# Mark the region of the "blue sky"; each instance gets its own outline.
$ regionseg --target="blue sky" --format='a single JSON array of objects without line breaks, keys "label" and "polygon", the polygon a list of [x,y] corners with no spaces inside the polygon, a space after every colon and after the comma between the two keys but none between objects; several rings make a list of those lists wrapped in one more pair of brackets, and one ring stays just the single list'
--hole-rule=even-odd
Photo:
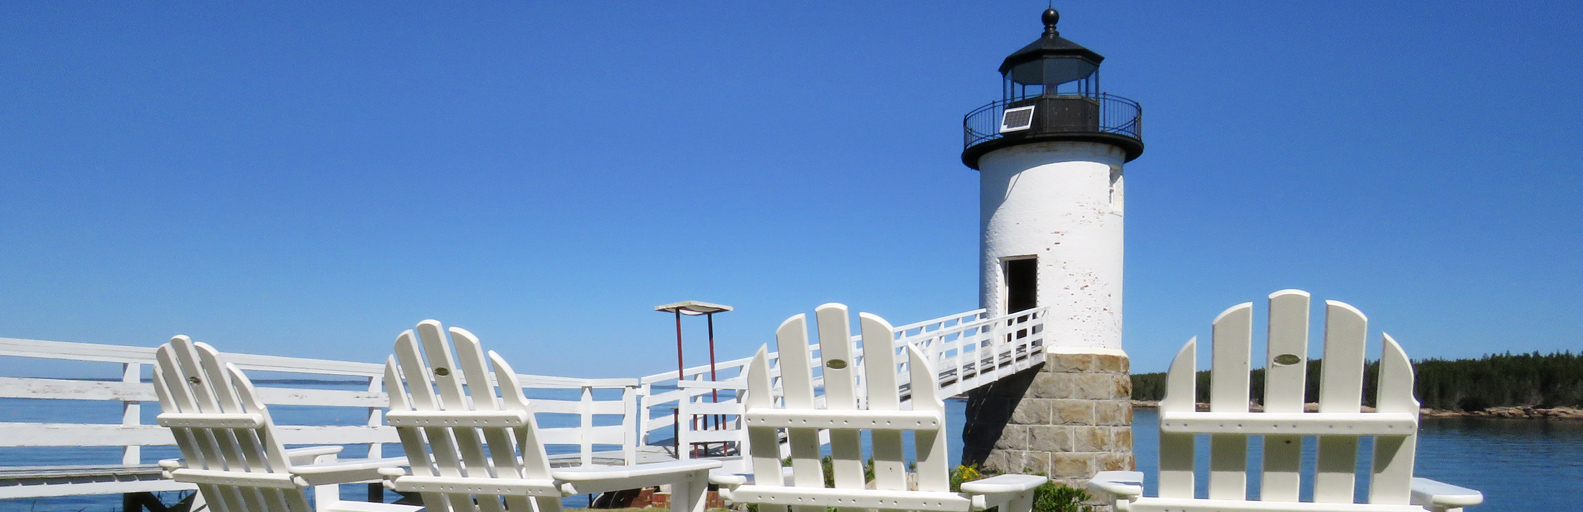
[{"label": "blue sky", "polygon": [[[234,351],[379,362],[399,332],[428,317],[470,329],[528,374],[632,377],[674,367],[673,325],[652,306],[691,298],[737,306],[716,321],[722,358],[748,356],[785,317],[834,300],[903,324],[977,307],[977,174],[959,163],[961,115],[999,97],[999,60],[1039,36],[1042,2],[789,4],[559,2],[449,5],[338,2],[258,4],[5,3],[0,10],[0,336],[153,346],[180,332]],[[1172,352],[1226,307],[1290,287],[1353,303],[1419,358],[1582,348],[1583,185],[1578,176],[1583,48],[1576,3],[1475,4],[1062,2],[1061,34],[1104,54],[1103,87],[1144,104],[1146,153],[1128,166],[1125,344],[1137,371],[1163,371]],[[704,362],[703,321],[688,321],[689,364]]]}]

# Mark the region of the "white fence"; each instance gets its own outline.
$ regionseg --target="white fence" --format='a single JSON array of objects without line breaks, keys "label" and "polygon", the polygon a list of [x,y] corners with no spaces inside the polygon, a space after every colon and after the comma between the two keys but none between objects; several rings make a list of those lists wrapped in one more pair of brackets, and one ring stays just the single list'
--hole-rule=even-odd
[{"label": "white fence", "polygon": [[[705,380],[711,371],[707,365],[669,372],[633,379],[585,379],[519,375],[541,423],[540,440],[550,446],[557,464],[618,464],[699,455],[719,456],[745,445],[739,398],[748,357],[715,364],[720,381]],[[0,398],[119,402],[122,414],[93,423],[6,422],[0,415],[0,450],[18,447],[121,447],[120,463],[88,466],[0,467],[0,499],[176,490],[190,487],[158,479],[158,470],[143,453],[143,447],[175,445],[169,430],[144,421],[143,402],[158,407],[152,384],[144,379],[145,368],[153,363],[155,348],[0,338],[0,356],[120,364],[121,373],[106,380],[0,377]],[[266,356],[225,352],[227,360],[253,374],[285,373],[299,378],[291,380],[253,378],[266,405],[361,409],[355,425],[281,424],[280,437],[288,445],[365,445],[372,454],[380,454],[384,443],[399,443],[394,429],[383,424],[382,412],[389,402],[383,391],[383,364]],[[931,356],[939,373],[942,396],[957,395],[1042,362],[1044,308],[990,319],[982,309],[895,328],[895,347],[917,344]],[[339,380],[342,390],[302,387],[323,380]],[[772,374],[778,387],[777,354],[771,353]],[[901,368],[901,382],[908,383],[907,369]],[[907,384],[903,384],[903,400],[908,399]]]},{"label": "white fence", "polygon": [[[24,447],[121,447],[121,464],[13,467],[0,471],[0,499],[177,490],[192,487],[159,479],[155,461],[143,456],[143,447],[175,445],[169,429],[144,421],[143,402],[158,410],[157,398],[151,383],[144,378],[145,369],[153,365],[155,348],[0,338],[0,356],[120,364],[119,380],[0,377],[0,398],[59,401],[52,407],[71,407],[74,401],[118,401],[122,414],[92,423],[7,422],[0,415],[0,449]],[[380,454],[384,443],[399,443],[395,430],[383,424],[382,413],[389,401],[383,391],[383,364],[225,353],[227,360],[254,374],[262,401],[271,406],[305,406],[317,408],[352,408],[365,410],[354,425],[282,424],[278,432],[283,444],[366,446],[371,454]],[[541,429],[540,439],[561,454],[552,458],[563,464],[617,463],[634,459],[638,379],[581,379],[519,375],[539,415],[576,415],[576,421],[543,421],[552,427]],[[257,379],[264,372],[288,373],[301,380],[275,380]],[[338,389],[302,387],[326,379],[344,384]],[[596,415],[621,419],[619,424],[596,426]],[[618,447],[615,453],[595,451],[600,446]],[[576,398],[544,398],[546,394],[570,395]],[[555,423],[573,423],[577,426],[553,427]],[[595,394],[616,397],[596,400]]]}]

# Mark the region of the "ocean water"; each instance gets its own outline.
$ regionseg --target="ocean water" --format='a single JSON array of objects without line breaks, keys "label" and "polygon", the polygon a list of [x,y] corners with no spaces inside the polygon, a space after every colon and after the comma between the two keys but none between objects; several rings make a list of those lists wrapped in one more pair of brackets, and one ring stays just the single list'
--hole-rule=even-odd
[{"label": "ocean water", "polygon": [[[1575,498],[1583,493],[1583,422],[1457,418],[1424,418],[1422,422],[1415,474],[1482,491],[1487,501],[1471,512],[1583,510]],[[119,403],[83,402],[62,408],[65,402],[0,398],[0,421],[101,421],[108,417],[119,417]],[[120,448],[0,448],[0,466],[119,463]],[[108,512],[120,510],[120,497],[112,495],[0,500],[0,512]],[[1156,493],[1158,415],[1155,409],[1136,409],[1134,425],[1135,450],[1140,470],[1146,473],[1146,494]],[[276,407],[271,412],[283,424],[362,424],[366,411],[356,408]],[[953,467],[959,462],[965,403],[960,400],[947,400],[947,423],[951,431],[948,442]],[[174,447],[144,448],[144,462],[178,456]],[[1260,441],[1250,446],[1250,488],[1257,490],[1257,473]],[[557,418],[564,415],[540,415],[540,424],[546,427],[574,425],[575,417]],[[365,500],[365,485],[342,486],[342,499]],[[1370,448],[1366,441],[1361,448],[1359,475],[1367,474]],[[144,405],[144,422],[152,425],[158,404]],[[342,455],[345,459],[366,456],[362,447],[352,446]],[[566,506],[586,507],[588,497],[581,496],[565,499]],[[1313,465],[1313,441],[1305,441],[1306,464]],[[385,445],[386,456],[399,456],[399,446]],[[1358,489],[1359,498],[1367,495],[1366,477]],[[1207,438],[1200,441],[1199,452],[1207,454]],[[1207,471],[1207,457],[1200,456],[1201,471]],[[164,496],[167,503],[176,501],[174,493]],[[1207,493],[1201,478],[1199,495]],[[395,499],[394,493],[387,493],[386,501]]]}]

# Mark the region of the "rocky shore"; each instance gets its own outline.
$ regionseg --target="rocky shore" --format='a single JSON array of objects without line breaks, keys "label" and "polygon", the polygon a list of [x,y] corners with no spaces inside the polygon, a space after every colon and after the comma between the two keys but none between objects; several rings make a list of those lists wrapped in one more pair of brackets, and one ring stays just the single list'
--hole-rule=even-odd
[{"label": "rocky shore", "polygon": [[[1566,407],[1538,408],[1531,406],[1522,406],[1518,407],[1496,407],[1475,411],[1421,409],[1420,413],[1422,417],[1474,417],[1508,419],[1573,420],[1583,421],[1583,409]],[[1132,407],[1158,408],[1158,402],[1133,400]],[[1318,404],[1309,402],[1305,407],[1305,412],[1317,412]],[[1263,409],[1261,404],[1250,403],[1250,410],[1260,413]],[[1201,411],[1209,411],[1209,403],[1199,403],[1196,408]],[[1374,412],[1374,408],[1364,406],[1362,412]]]},{"label": "rocky shore", "polygon": [[1421,417],[1478,417],[1508,419],[1574,420],[1583,422],[1583,409],[1566,407],[1546,408],[1538,408],[1529,406],[1519,407],[1496,407],[1478,411],[1455,411],[1428,409],[1421,409]]}]

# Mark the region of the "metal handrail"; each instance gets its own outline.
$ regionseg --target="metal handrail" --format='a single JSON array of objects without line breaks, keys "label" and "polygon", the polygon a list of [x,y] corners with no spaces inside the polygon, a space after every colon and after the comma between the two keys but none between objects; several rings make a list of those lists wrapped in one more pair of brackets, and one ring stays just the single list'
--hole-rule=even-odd
[{"label": "metal handrail", "polygon": [[[1083,96],[1097,101],[1099,106],[1099,120],[1097,132],[1085,130],[1080,132],[1072,130],[1048,129],[1040,133],[1104,133],[1121,135],[1141,140],[1142,107],[1139,103],[1130,99],[1105,93],[1092,96]],[[1005,136],[999,132],[1002,114],[1009,103],[1024,101],[1028,98],[996,101],[973,110],[964,117],[964,149]]]}]

